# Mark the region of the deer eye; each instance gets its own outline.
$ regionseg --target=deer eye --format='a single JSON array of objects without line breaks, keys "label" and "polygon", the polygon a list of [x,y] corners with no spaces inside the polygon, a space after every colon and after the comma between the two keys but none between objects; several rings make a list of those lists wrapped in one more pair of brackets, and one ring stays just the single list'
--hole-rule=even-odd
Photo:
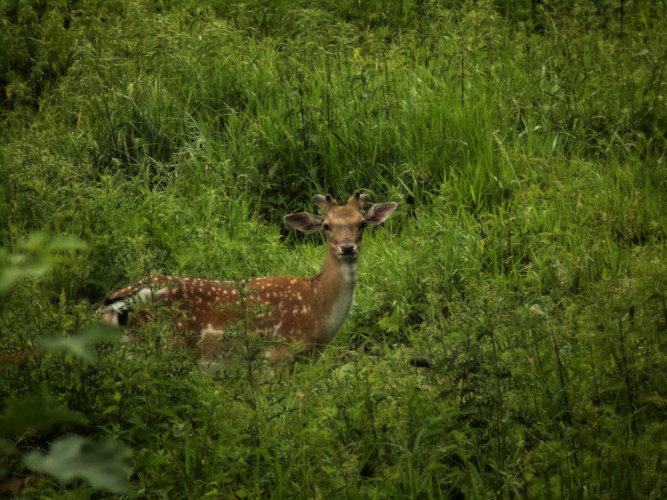
[{"label": "deer eye", "polygon": [[329,231],[331,230],[331,226],[327,223],[325,223],[322,225],[322,229],[325,231]]},{"label": "deer eye", "polygon": [[367,227],[367,223],[365,220],[361,222],[359,226],[360,229],[363,229]]}]

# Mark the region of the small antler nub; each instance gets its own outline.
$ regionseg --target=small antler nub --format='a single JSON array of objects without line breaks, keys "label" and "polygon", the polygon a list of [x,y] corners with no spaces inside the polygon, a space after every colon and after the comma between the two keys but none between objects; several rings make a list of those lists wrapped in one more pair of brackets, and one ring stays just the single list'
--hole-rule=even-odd
[{"label": "small antler nub", "polygon": [[369,201],[370,195],[361,192],[357,190],[353,194],[348,200],[348,204],[353,206],[357,208],[358,210],[362,210],[364,205]]},{"label": "small antler nub", "polygon": [[314,204],[318,206],[325,214],[331,209],[337,206],[337,202],[331,195],[327,193],[326,195],[317,194],[313,196],[312,200]]}]

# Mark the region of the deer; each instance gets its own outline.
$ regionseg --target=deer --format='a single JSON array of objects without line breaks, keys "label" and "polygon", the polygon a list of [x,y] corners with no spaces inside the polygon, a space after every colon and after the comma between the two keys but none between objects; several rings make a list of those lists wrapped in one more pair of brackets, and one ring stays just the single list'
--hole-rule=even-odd
[{"label": "deer", "polygon": [[107,295],[100,307],[102,321],[125,327],[132,312],[138,324],[152,320],[151,308],[165,308],[172,328],[184,334],[187,347],[195,351],[200,365],[208,369],[219,367],[229,351],[239,346],[240,338],[234,336],[234,325],[241,325],[242,329],[264,340],[262,357],[272,366],[291,365],[299,359],[320,355],[338,332],[349,314],[353,302],[357,275],[357,262],[365,228],[384,223],[398,207],[392,202],[375,204],[364,210],[371,196],[355,191],[345,205],[339,205],[330,194],[312,196],[312,202],[322,210],[322,215],[303,212],[286,215],[282,220],[289,226],[304,233],[324,232],[326,251],[322,271],[314,277],[306,278],[283,276],[253,278],[242,284],[223,280],[161,275],[142,277],[128,285]]}]

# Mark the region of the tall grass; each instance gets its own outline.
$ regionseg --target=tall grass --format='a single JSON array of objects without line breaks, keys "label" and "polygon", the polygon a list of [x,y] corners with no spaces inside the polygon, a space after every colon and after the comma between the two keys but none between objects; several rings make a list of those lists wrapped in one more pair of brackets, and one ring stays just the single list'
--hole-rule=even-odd
[{"label": "tall grass", "polygon": [[[137,493],[151,497],[409,497],[661,497],[665,495],[665,380],[667,176],[665,170],[667,110],[664,97],[665,6],[658,2],[276,2],[2,2],[1,56],[0,273],[0,343],[2,412],[29,395],[46,394],[87,419],[1,437],[0,482],[28,474],[19,452],[45,448],[57,436],[73,431],[91,438],[114,437],[133,449],[131,482]],[[186,354],[170,348],[165,324],[147,325],[145,344],[102,347],[96,365],[71,354],[15,357],[47,334],[71,336],[94,321],[95,304],[112,288],[142,274],[160,272],[235,279],[274,274],[317,274],[324,251],[320,239],[292,234],[280,225],[284,213],[313,209],[309,200],[314,192],[330,192],[340,200],[362,187],[377,201],[398,201],[400,212],[364,240],[355,308],[341,333],[319,362],[298,364],[293,374],[271,377],[258,360],[218,381],[198,372]],[[24,494],[88,496],[94,494],[85,480],[66,487],[43,475]],[[415,357],[428,359],[429,371],[410,366]]]}]

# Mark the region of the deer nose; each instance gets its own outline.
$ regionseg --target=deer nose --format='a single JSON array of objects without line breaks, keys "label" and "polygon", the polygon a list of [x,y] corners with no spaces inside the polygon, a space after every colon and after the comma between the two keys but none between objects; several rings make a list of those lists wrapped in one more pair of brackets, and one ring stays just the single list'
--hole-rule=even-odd
[{"label": "deer nose", "polygon": [[346,256],[356,255],[357,249],[357,245],[353,244],[348,244],[344,245],[340,245],[339,250],[340,248],[340,254]]}]

